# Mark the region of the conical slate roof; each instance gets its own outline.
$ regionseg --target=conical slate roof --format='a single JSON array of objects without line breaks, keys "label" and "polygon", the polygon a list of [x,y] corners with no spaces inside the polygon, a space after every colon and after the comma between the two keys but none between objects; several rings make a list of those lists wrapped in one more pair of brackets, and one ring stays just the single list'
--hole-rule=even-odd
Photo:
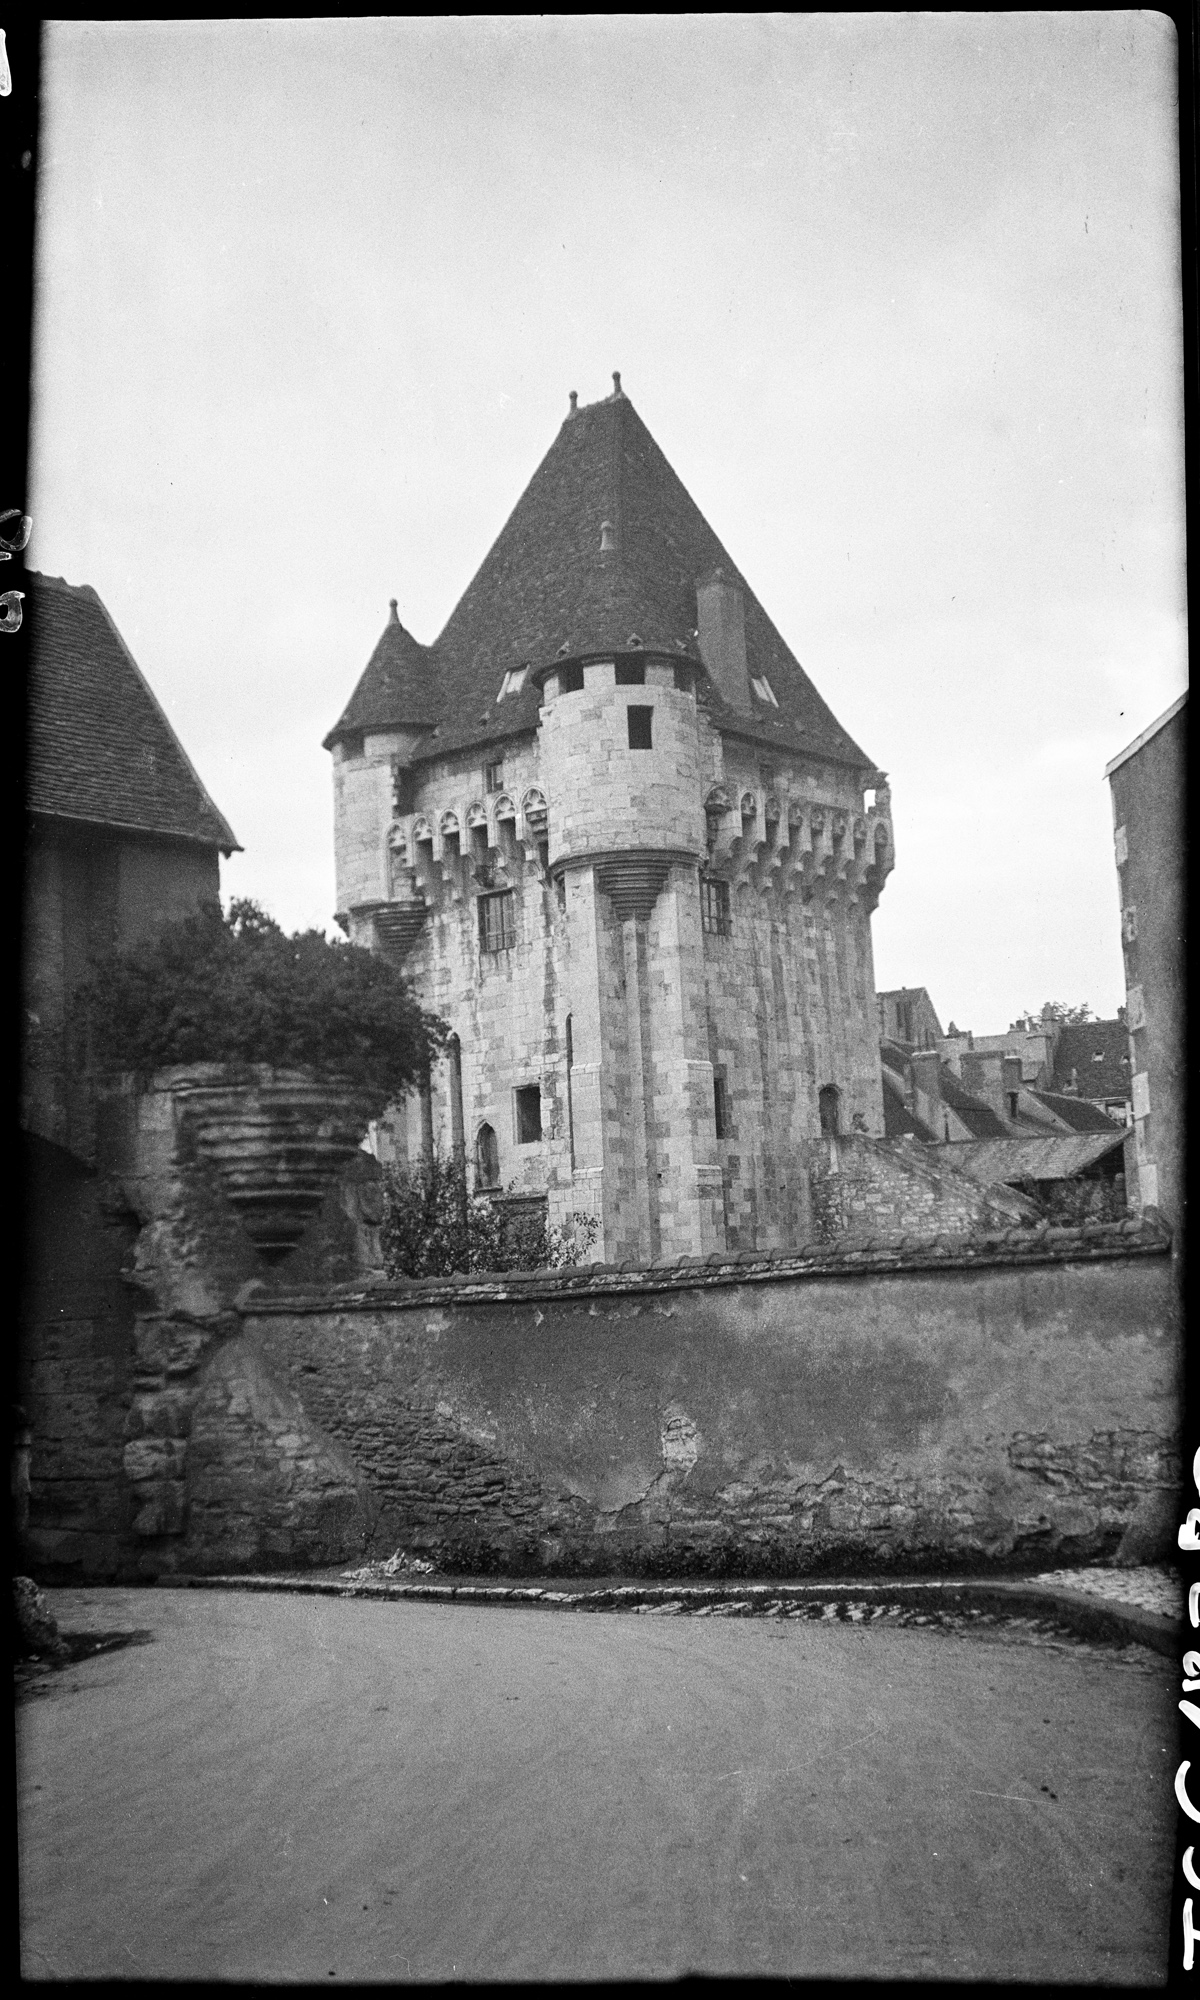
[{"label": "conical slate roof", "polygon": [[810,752],[867,769],[870,761],[837,722],[646,429],[616,379],[614,395],[571,413],[434,646],[421,648],[405,634],[403,662],[388,669],[380,657],[398,627],[388,628],[328,743],[365,725],[399,727],[435,722],[437,752],[535,729],[540,695],[530,677],[520,695],[497,700],[505,671],[527,663],[534,670],[559,660],[628,649],[635,636],[642,650],[659,650],[698,662],[696,584],[718,567],[742,589],[749,674],[768,679],[779,707],[757,702],[750,716],[727,707],[709,682],[705,696],[715,724],[777,748]]},{"label": "conical slate roof", "polygon": [[141,833],[173,836],[229,853],[241,850],[230,827],[213,802],[95,589],[28,571],[25,616],[29,659],[27,805],[31,813]]},{"label": "conical slate roof", "polygon": [[399,623],[396,600],[390,600],[389,619],[361,678],[338,723],[325,740],[326,749],[343,734],[402,727],[415,730],[436,725],[442,712],[434,656]]}]

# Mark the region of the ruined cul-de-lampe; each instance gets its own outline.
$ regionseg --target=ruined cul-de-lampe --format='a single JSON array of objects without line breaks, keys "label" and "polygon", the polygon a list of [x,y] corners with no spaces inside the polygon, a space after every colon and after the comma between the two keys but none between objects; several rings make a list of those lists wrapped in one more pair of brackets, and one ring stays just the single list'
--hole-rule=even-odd
[{"label": "ruined cul-de-lampe", "polygon": [[352,940],[400,957],[422,1002],[454,1030],[424,1094],[392,1110],[379,1135],[381,1155],[412,1160],[435,1145],[468,1161],[473,1187],[544,1195],[552,1225],[588,1212],[600,1226],[592,1255],[610,1261],[787,1247],[811,1236],[810,1149],[825,1133],[884,1134],[870,921],[894,855],[886,778],[840,726],[645,428],[616,377],[608,398],[570,411],[543,461],[438,639],[423,646],[392,615],[327,744],[333,755],[338,916]]}]

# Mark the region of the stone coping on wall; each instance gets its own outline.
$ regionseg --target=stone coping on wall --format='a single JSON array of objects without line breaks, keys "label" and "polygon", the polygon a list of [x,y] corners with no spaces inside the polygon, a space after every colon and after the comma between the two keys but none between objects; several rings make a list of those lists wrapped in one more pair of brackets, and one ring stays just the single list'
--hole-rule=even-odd
[{"label": "stone coping on wall", "polygon": [[1116,1223],[1089,1222],[1077,1227],[1041,1225],[968,1236],[909,1236],[898,1241],[847,1237],[834,1245],[814,1244],[797,1250],[711,1254],[663,1259],[648,1266],[635,1261],[516,1272],[412,1280],[379,1278],[360,1285],[287,1292],[252,1283],[239,1294],[236,1307],[244,1315],[379,1311],[438,1304],[501,1302],[652,1293],[817,1278],[1090,1262],[1170,1253],[1172,1235],[1158,1217],[1143,1216]]}]

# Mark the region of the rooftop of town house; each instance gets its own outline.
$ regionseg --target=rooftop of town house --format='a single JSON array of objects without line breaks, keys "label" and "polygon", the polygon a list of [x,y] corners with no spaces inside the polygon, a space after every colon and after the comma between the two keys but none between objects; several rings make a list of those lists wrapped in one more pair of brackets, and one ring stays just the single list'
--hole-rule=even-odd
[{"label": "rooftop of town house", "polygon": [[943,1100],[977,1138],[1007,1137],[1006,1127],[994,1109],[966,1088],[944,1062],[940,1067],[940,1087]]},{"label": "rooftop of town house", "polygon": [[[869,774],[870,761],[838,723],[651,436],[614,375],[614,393],[595,404],[572,406],[549,450],[439,637],[424,647],[396,621],[396,607],[341,717],[325,739],[326,747],[363,731],[432,726],[428,756],[532,732],[537,728],[540,699],[534,673],[569,658],[654,651],[700,668],[700,694],[715,725],[777,751],[820,756]],[[701,666],[697,636],[696,585],[718,568],[742,591],[749,674],[769,687],[774,703],[753,693],[751,714],[728,707]],[[518,691],[501,696],[505,677],[529,669]]]},{"label": "rooftop of town house", "polygon": [[947,1151],[955,1164],[964,1172],[981,1183],[1030,1181],[1039,1182],[1075,1178],[1124,1145],[1125,1132],[1110,1126],[1109,1132],[993,1138],[951,1143]]},{"label": "rooftop of town house", "polygon": [[235,835],[209,795],[97,592],[90,585],[73,585],[60,578],[27,571],[24,613],[29,659],[27,805],[33,814],[63,821],[185,840],[230,853],[240,850]]},{"label": "rooftop of town house", "polygon": [[1056,1045],[1051,1090],[1062,1093],[1070,1082],[1074,1070],[1079,1097],[1093,1100],[1129,1098],[1131,1069],[1128,1026],[1124,1020],[1116,1019],[1062,1026]]},{"label": "rooftop of town house", "polygon": [[[1100,1133],[1114,1131],[1114,1122],[1100,1106],[1083,1097],[1056,1092],[1035,1090],[1029,1093],[1075,1131]],[[1125,1095],[1122,1090],[1112,1095]],[[1116,1128],[1118,1137],[1121,1137],[1120,1128]]]}]

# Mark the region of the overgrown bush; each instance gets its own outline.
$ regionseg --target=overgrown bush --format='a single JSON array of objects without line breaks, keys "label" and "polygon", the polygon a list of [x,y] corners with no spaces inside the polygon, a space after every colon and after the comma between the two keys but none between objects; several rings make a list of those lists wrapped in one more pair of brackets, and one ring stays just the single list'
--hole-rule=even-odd
[{"label": "overgrown bush", "polygon": [[163,927],[147,941],[98,957],[77,999],[76,1024],[91,1067],[108,1072],[204,1062],[308,1069],[322,1079],[342,1082],[371,1102],[376,1113],[411,1088],[445,1033],[440,1022],[422,1012],[401,973],[382,956],[311,930],[288,935],[255,902],[234,900],[226,916],[215,899]]},{"label": "overgrown bush", "polygon": [[[524,1213],[501,1198],[469,1195],[462,1173],[436,1152],[432,1160],[413,1166],[393,1166],[385,1170],[383,1240],[385,1264],[390,1276],[411,1278],[556,1267],[585,1259],[599,1235],[596,1218],[576,1212],[569,1231],[550,1226],[543,1215]],[[510,1201],[519,1192],[512,1186],[506,1191]]]}]

